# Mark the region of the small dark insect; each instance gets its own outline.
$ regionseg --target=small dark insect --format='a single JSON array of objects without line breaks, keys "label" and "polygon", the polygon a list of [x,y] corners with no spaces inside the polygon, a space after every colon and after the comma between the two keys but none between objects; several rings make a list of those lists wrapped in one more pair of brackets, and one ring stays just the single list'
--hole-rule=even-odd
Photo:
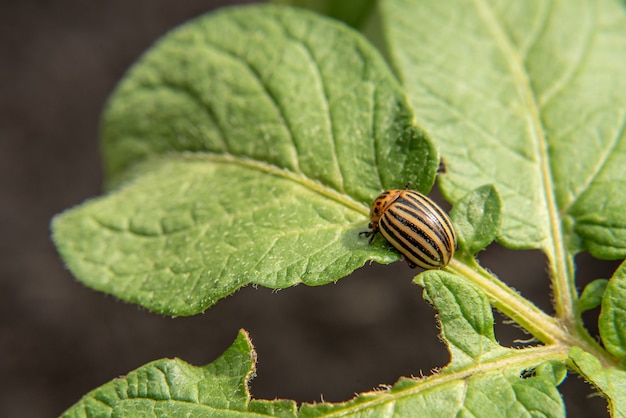
[{"label": "small dark insect", "polygon": [[452,259],[456,246],[456,234],[453,226],[447,214],[435,203],[427,197],[416,191],[406,189],[402,190],[386,190],[376,198],[371,207],[370,216],[369,231],[359,233],[370,238],[370,244],[378,232],[395,248],[405,256],[407,262],[411,268],[418,266],[427,269],[436,269],[445,267]]}]

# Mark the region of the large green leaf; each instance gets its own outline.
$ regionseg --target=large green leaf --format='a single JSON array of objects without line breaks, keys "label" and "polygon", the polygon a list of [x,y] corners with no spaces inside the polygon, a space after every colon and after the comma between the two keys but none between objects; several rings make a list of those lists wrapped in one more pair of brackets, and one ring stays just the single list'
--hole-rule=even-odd
[{"label": "large green leaf", "polygon": [[200,367],[192,366],[179,359],[161,359],[145,365],[88,393],[78,402],[64,413],[63,417],[134,417],[143,416],[206,417],[211,416],[232,417],[295,416],[297,406],[291,401],[251,401],[248,386],[249,381],[254,375],[256,355],[246,333],[242,331],[233,344],[222,356],[206,366]]},{"label": "large green leaf", "polygon": [[369,204],[382,189],[401,186],[410,179],[416,189],[427,193],[433,184],[439,158],[423,132],[416,126],[404,94],[380,56],[360,35],[343,25],[305,11],[268,6],[227,9],[195,20],[164,36],[129,72],[110,99],[103,119],[103,146],[108,182],[114,191],[55,217],[53,224],[54,240],[71,271],[85,284],[161,313],[187,315],[198,313],[238,288],[251,283],[276,288],[302,283],[318,285],[336,281],[371,259],[386,264],[400,258],[380,241],[371,245],[357,233],[367,229]]},{"label": "large green leaf", "polygon": [[103,198],[96,199],[60,217],[55,226],[58,248],[66,257],[74,274],[90,286],[144,306],[151,310],[176,315],[196,314],[246,284],[255,283],[280,289],[301,282],[310,285],[319,285],[342,277],[371,258],[388,263],[398,258],[382,247],[368,246],[367,240],[359,237],[359,232],[367,229],[363,214],[351,207],[348,198],[330,196],[319,186],[309,181],[304,184],[275,169],[275,175],[251,164],[234,163],[228,159],[208,155],[169,156],[155,161],[152,168],[125,187]]},{"label": "large green leaf", "polygon": [[447,167],[441,183],[444,194],[454,201],[483,184],[494,184],[502,196],[503,214],[499,240],[512,248],[542,248],[553,262],[559,257],[564,248],[574,252],[587,248],[597,257],[614,259],[626,257],[626,196],[624,192],[626,149],[626,58],[626,15],[623,2],[616,0],[493,1],[479,0],[472,2],[457,0],[434,2],[403,0],[382,0],[383,19],[393,62],[404,83],[419,120],[429,131],[440,148]]}]

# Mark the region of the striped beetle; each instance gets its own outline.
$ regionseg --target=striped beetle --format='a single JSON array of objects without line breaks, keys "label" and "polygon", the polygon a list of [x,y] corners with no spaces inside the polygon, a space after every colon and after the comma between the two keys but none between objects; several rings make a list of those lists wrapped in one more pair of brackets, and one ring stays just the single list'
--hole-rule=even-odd
[{"label": "striped beetle", "polygon": [[452,258],[456,247],[456,234],[453,226],[449,218],[441,208],[429,198],[416,191],[408,190],[409,183],[404,190],[387,190],[380,194],[371,205],[369,231],[359,233],[368,237],[370,244],[378,232],[394,247],[405,256],[406,261],[411,268],[418,266],[427,269],[436,269],[445,267]]}]

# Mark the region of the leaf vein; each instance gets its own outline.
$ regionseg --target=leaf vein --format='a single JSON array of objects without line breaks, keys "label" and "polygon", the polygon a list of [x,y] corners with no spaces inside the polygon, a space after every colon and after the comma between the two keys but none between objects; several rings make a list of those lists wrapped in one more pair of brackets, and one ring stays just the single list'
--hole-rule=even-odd
[{"label": "leaf vein", "polygon": [[538,157],[538,172],[543,185],[542,199],[547,211],[547,220],[551,235],[551,239],[543,243],[544,249],[547,253],[550,264],[556,303],[557,317],[562,318],[571,318],[574,310],[575,288],[571,282],[571,274],[568,264],[568,258],[556,201],[553,174],[551,170],[547,139],[545,135],[545,124],[542,119],[536,94],[532,88],[530,76],[520,55],[516,52],[511,40],[504,35],[501,23],[495,18],[491,3],[485,0],[475,0],[486,26],[490,29],[504,56],[509,63],[511,72],[516,80],[521,100],[527,111],[527,118],[533,143]]},{"label": "leaf vein", "polygon": [[282,123],[286,128],[286,132],[288,133],[290,142],[292,143],[295,149],[296,153],[292,160],[294,171],[300,173],[299,160],[298,155],[299,155],[297,143],[294,138],[294,132],[289,119],[285,115],[277,97],[272,92],[264,81],[259,71],[255,68],[253,64],[247,61],[242,57],[215,43],[207,43],[208,46],[228,56],[234,60],[240,63],[249,70],[256,80],[258,85],[262,88],[264,93],[269,97]]},{"label": "leaf vein", "polygon": [[429,95],[438,100],[442,107],[446,108],[460,120],[466,123],[468,127],[473,129],[485,139],[489,141],[493,145],[508,151],[517,156],[533,164],[533,166],[537,162],[530,156],[509,146],[494,134],[486,127],[476,122],[476,118],[473,118],[462,112],[458,106],[454,106],[449,100],[424,84],[423,87]]},{"label": "leaf vein", "polygon": [[164,87],[172,91],[177,91],[183,94],[194,102],[198,108],[203,110],[209,119],[213,121],[218,131],[220,141],[224,152],[230,153],[230,149],[229,144],[226,138],[225,128],[221,124],[219,119],[213,109],[210,103],[206,103],[195,90],[183,84],[178,84],[172,81],[164,79],[160,79],[158,84],[143,84],[142,87],[146,89],[152,89]]},{"label": "leaf vein", "polygon": [[338,188],[341,193],[345,191],[344,187],[345,177],[342,167],[338,159],[337,150],[337,139],[335,131],[336,127],[331,110],[328,88],[325,83],[325,79],[323,75],[314,53],[309,45],[305,41],[294,36],[287,31],[286,34],[293,40],[303,46],[304,50],[310,58],[311,66],[317,78],[317,83],[321,88],[322,97],[324,101],[323,106],[324,104],[323,114],[326,115],[329,128],[330,140],[329,145],[331,149],[332,161],[334,167],[337,172]]},{"label": "leaf vein", "polygon": [[535,26],[529,34],[525,43],[525,45],[520,45],[520,55],[527,59],[529,53],[541,38],[547,28],[547,24],[551,11],[551,7],[553,6],[553,2],[541,2],[537,5],[544,7],[539,15],[538,21],[541,23]]},{"label": "leaf vein", "polygon": [[[594,25],[590,24],[587,28],[587,36],[582,37],[585,41],[583,46],[579,49],[580,53],[577,54],[575,62],[568,66],[566,70],[562,76],[556,79],[551,87],[547,88],[544,93],[539,96],[538,101],[540,107],[545,107],[553,98],[557,97],[560,92],[567,87],[569,82],[577,75],[582,68],[583,61],[585,62],[591,51],[592,40],[595,38],[593,29]],[[593,22],[595,19],[595,14],[594,1],[587,3],[591,7],[587,9],[587,12],[591,9],[592,13],[581,12],[580,15],[587,17],[591,16],[587,22]]]}]

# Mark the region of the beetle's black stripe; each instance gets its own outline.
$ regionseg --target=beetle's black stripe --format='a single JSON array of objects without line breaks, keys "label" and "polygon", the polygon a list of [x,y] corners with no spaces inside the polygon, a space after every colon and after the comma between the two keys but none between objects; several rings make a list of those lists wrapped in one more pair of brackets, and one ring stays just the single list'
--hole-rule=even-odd
[{"label": "beetle's black stripe", "polygon": [[441,231],[438,230],[438,225],[431,223],[432,219],[421,217],[419,213],[406,211],[402,206],[392,208],[395,210],[389,211],[389,215],[396,219],[399,227],[403,226],[400,232],[404,232],[414,243],[418,243],[425,247],[430,247],[428,252],[435,258],[442,260],[444,257],[442,247],[445,243],[445,238],[441,236]]},{"label": "beetle's black stripe", "polygon": [[381,220],[380,226],[380,230],[384,237],[396,248],[413,262],[421,267],[428,268],[434,268],[439,267],[442,263],[436,259],[440,257],[434,249],[433,243],[428,240],[427,236],[416,235],[413,230],[397,220],[386,212]]},{"label": "beetle's black stripe", "polygon": [[449,247],[451,243],[450,238],[436,216],[431,212],[401,204],[394,205],[392,212],[396,218],[403,218],[406,220],[406,224],[414,229],[426,230],[430,233],[436,236],[437,240],[443,243]]},{"label": "beetle's black stripe", "polygon": [[441,268],[448,264],[454,253],[456,246],[456,236],[454,228],[446,213],[427,197],[415,191],[407,190],[393,190],[383,192],[375,201],[370,212],[370,226],[372,238],[379,231],[389,243],[403,254],[411,267],[419,266],[427,269],[436,268]]},{"label": "beetle's black stripe", "polygon": [[400,197],[384,212],[379,225],[385,238],[415,264],[425,268],[440,267],[448,263],[455,246],[456,239],[454,231],[445,213],[429,199],[415,192],[407,192]]},{"label": "beetle's black stripe", "polygon": [[431,219],[436,218],[433,224],[438,224],[440,228],[433,228],[438,231],[442,226],[444,230],[442,232],[449,247],[453,247],[456,241],[456,237],[455,230],[445,212],[435,203],[430,199],[425,196],[418,194],[415,192],[407,192],[401,198],[413,204],[414,207],[418,208]]},{"label": "beetle's black stripe", "polygon": [[409,191],[402,196],[402,198],[412,202],[414,205],[419,206],[430,212],[435,212],[440,220],[453,235],[455,234],[454,229],[446,213],[433,201],[427,197],[416,192]]},{"label": "beetle's black stripe", "polygon": [[429,230],[422,225],[406,218],[399,213],[388,210],[384,215],[381,225],[387,239],[397,244],[399,249],[404,249],[403,253],[411,258],[415,258],[416,264],[420,265],[437,266],[441,264],[443,254],[439,251],[435,236],[432,235]]}]

